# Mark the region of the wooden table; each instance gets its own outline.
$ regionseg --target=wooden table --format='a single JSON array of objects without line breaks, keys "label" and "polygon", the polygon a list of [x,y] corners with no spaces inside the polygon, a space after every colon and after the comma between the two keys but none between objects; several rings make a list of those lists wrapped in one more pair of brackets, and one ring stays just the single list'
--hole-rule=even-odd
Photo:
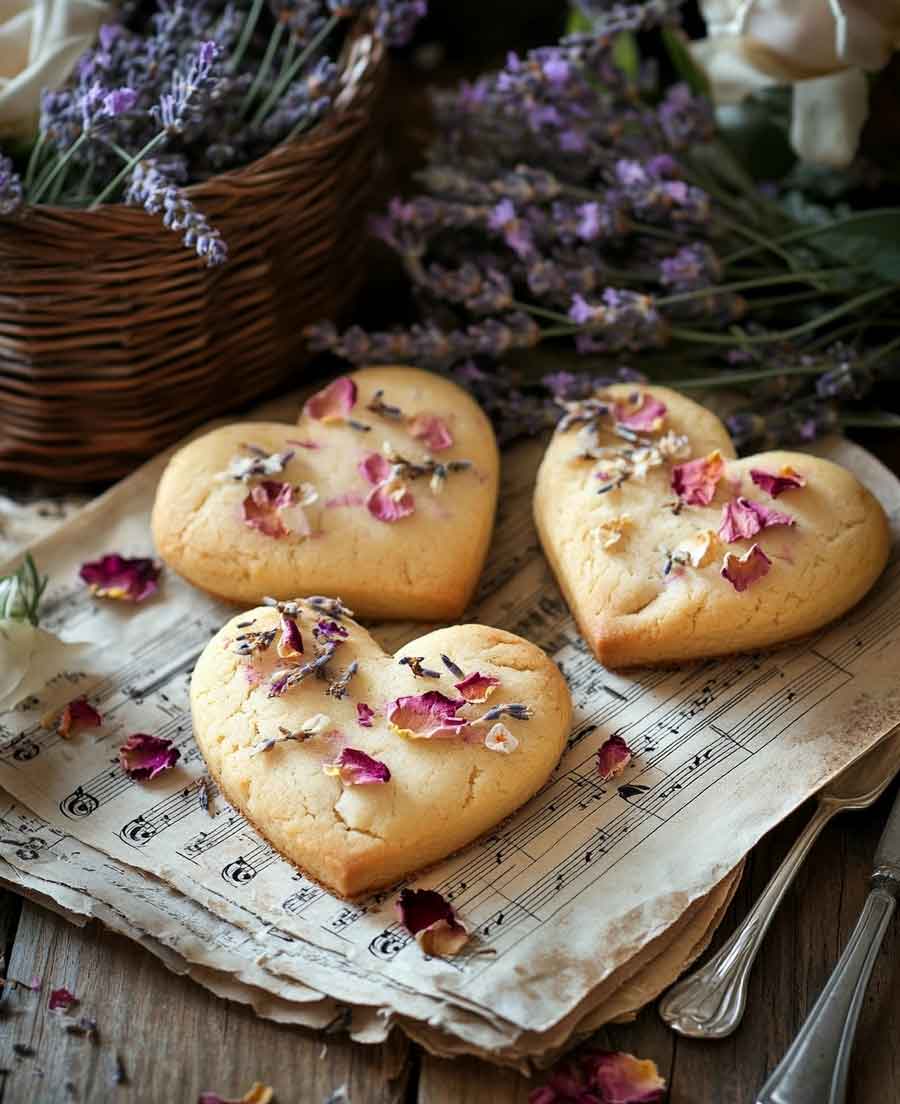
[{"label": "wooden table", "polygon": [[[531,1089],[540,1082],[472,1060],[439,1061],[397,1036],[377,1048],[355,1044],[338,1034],[313,1033],[260,1020],[248,1009],[216,998],[187,979],[173,975],[146,950],[93,924],[81,929],[11,893],[0,894],[0,926],[9,977],[43,977],[42,993],[17,990],[4,995],[0,1018],[0,1104],[107,1104],[192,1104],[203,1089],[238,1098],[257,1080],[273,1085],[279,1104],[323,1104],[344,1085],[350,1104],[524,1104]],[[632,1024],[602,1031],[596,1044],[653,1058],[670,1083],[669,1104],[751,1104],[766,1075],[781,1057],[824,984],[863,905],[873,853],[897,786],[869,811],[842,815],[824,831],[775,919],[750,982],[747,1014],[739,1031],[729,1040],[705,1043],[680,1039],[666,1029],[651,1007]],[[866,998],[851,1071],[849,1104],[892,1104],[900,1099],[900,966],[900,928],[895,917],[884,942]],[[712,947],[716,947],[753,903],[811,812],[807,805],[765,838],[749,857],[744,880]],[[79,995],[82,1013],[97,1018],[97,1037],[68,1035],[46,1006],[49,989],[64,985]],[[900,441],[869,435],[861,440],[900,472]],[[119,1061],[128,1080],[114,1083]]]}]

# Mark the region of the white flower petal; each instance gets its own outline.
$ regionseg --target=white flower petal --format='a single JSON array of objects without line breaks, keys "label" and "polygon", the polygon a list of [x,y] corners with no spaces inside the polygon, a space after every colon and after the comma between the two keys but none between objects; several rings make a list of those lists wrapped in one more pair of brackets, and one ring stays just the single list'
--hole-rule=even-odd
[{"label": "white flower petal", "polygon": [[77,667],[89,646],[85,644],[73,644],[64,642],[49,632],[19,621],[3,620],[0,624],[0,713],[12,710],[20,702],[43,689],[49,681],[63,671]]},{"label": "white flower petal", "polygon": [[868,111],[868,87],[865,75],[859,69],[851,69],[814,80],[802,81],[794,85],[790,143],[802,161],[835,168],[846,166],[853,160]]}]

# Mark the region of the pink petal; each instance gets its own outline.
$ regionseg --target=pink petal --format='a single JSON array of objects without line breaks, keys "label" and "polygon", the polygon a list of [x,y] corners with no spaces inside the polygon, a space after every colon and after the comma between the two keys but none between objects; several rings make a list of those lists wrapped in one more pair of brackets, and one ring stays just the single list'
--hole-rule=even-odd
[{"label": "pink petal", "polygon": [[726,554],[721,572],[722,577],[729,581],[737,592],[743,592],[752,584],[768,573],[771,563],[769,558],[757,544],[753,544],[749,550],[741,557],[732,551]]},{"label": "pink petal", "polygon": [[303,655],[304,651],[301,631],[295,619],[282,613],[281,618],[281,631],[277,649],[278,654],[281,658],[292,659]]},{"label": "pink petal", "polygon": [[82,697],[67,704],[59,720],[58,731],[61,736],[67,739],[73,729],[84,727],[99,727],[102,722],[101,714]]},{"label": "pink petal", "polygon": [[395,488],[391,479],[373,488],[366,501],[366,506],[370,513],[380,521],[392,523],[400,520],[412,514],[415,508],[415,503],[412,495],[402,482]]},{"label": "pink petal", "polygon": [[724,461],[717,449],[716,450],[704,458],[696,459],[677,465],[673,468],[671,486],[682,502],[688,505],[709,505],[715,495],[716,487],[724,472]]},{"label": "pink petal", "polygon": [[779,473],[771,473],[761,469],[750,469],[750,476],[753,483],[775,498],[786,491],[807,486],[805,477],[788,466],[784,466]]},{"label": "pink petal", "polygon": [[438,691],[429,691],[423,694],[399,697],[389,704],[386,714],[387,720],[396,733],[407,737],[427,739],[458,736],[469,722],[456,714],[457,709],[467,703],[460,700],[451,700]]},{"label": "pink petal", "polygon": [[483,675],[478,672],[474,672],[453,686],[459,691],[460,695],[466,702],[477,703],[483,703],[494,691],[501,681],[495,677]]},{"label": "pink petal", "polygon": [[599,1052],[583,1058],[580,1063],[592,1088],[598,1090],[599,1099],[606,1104],[655,1104],[664,1098],[666,1083],[652,1060],[640,1060],[630,1054],[618,1052]]},{"label": "pink petal", "polygon": [[607,781],[623,772],[630,763],[632,758],[632,753],[626,741],[617,735],[611,735],[600,748],[597,754],[597,768],[601,781]]},{"label": "pink petal", "polygon": [[67,1011],[79,1002],[78,998],[66,988],[61,988],[52,990],[49,997],[48,1005],[49,1011]]},{"label": "pink petal", "polygon": [[454,439],[450,430],[445,421],[437,415],[421,414],[411,418],[408,423],[408,430],[414,438],[423,442],[430,452],[435,452],[447,449],[453,446]]},{"label": "pink petal", "polygon": [[647,393],[641,395],[641,401],[636,408],[630,403],[615,403],[615,421],[620,425],[638,432],[656,432],[662,428],[667,411],[667,406]]},{"label": "pink petal", "polygon": [[723,506],[722,518],[718,533],[721,538],[728,543],[743,539],[751,538],[764,529],[776,526],[791,526],[795,524],[794,518],[742,497],[735,499]]},{"label": "pink petal", "polygon": [[353,492],[347,492],[329,498],[324,502],[325,508],[348,507],[359,507],[365,505],[365,498],[360,494]]},{"label": "pink petal", "polygon": [[327,774],[339,776],[342,782],[348,785],[375,784],[382,784],[390,781],[391,773],[386,764],[369,756],[365,752],[351,748],[344,748],[334,762],[324,764],[323,769]]},{"label": "pink petal", "polygon": [[390,478],[392,471],[392,465],[382,453],[374,451],[368,453],[358,462],[358,469],[363,478],[374,486],[385,482]]},{"label": "pink petal", "polygon": [[357,400],[357,388],[355,383],[350,377],[344,376],[338,378],[308,399],[303,408],[304,413],[313,419],[327,423],[343,421],[350,414]]},{"label": "pink petal", "polygon": [[155,561],[149,558],[125,558],[118,554],[108,554],[95,561],[84,563],[79,570],[79,577],[89,585],[95,596],[134,602],[142,601],[156,592],[161,568]]},{"label": "pink petal", "polygon": [[348,631],[344,626],[333,620],[325,619],[320,619],[316,623],[313,629],[313,634],[317,639],[327,641],[339,641],[348,638]]},{"label": "pink petal", "polygon": [[434,890],[413,890],[403,889],[400,894],[396,906],[400,922],[416,939],[426,954],[439,955],[453,955],[468,941],[468,930],[458,919],[454,909],[440,893]]},{"label": "pink petal", "polygon": [[267,536],[278,539],[287,536],[290,531],[281,517],[281,509],[294,503],[294,490],[291,484],[268,480],[264,480],[254,485],[242,504],[243,520],[247,526],[258,530]]},{"label": "pink petal", "polygon": [[356,705],[357,715],[357,721],[360,726],[368,728],[372,727],[372,719],[375,715],[374,711],[365,703],[361,702]]},{"label": "pink petal", "polygon": [[146,734],[139,733],[131,736],[119,749],[119,761],[122,768],[129,777],[139,781],[152,779],[161,773],[173,767],[180,757],[180,750],[172,745],[172,741]]}]

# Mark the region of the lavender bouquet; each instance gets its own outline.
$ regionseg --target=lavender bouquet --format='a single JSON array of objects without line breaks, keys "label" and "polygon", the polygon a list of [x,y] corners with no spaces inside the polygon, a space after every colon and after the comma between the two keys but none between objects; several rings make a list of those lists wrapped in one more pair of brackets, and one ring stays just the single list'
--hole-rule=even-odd
[{"label": "lavender bouquet", "polygon": [[51,204],[93,209],[105,203],[122,202],[140,206],[158,216],[210,265],[221,264],[228,257],[226,244],[185,192],[184,186],[255,160],[281,142],[296,138],[316,125],[332,110],[339,87],[338,52],[354,18],[366,15],[373,33],[392,46],[406,41],[427,7],[424,0],[160,0],[154,3],[123,3],[118,22],[101,26],[97,43],[82,56],[66,86],[43,94],[39,130],[29,150],[15,162],[0,152],[0,217],[23,215],[28,205]]},{"label": "lavender bouquet", "polygon": [[[438,133],[420,177],[421,194],[393,200],[373,231],[402,259],[421,319],[411,326],[375,333],[320,324],[308,330],[314,346],[356,363],[412,362],[450,372],[472,389],[493,415],[502,439],[540,430],[560,417],[558,402],[585,396],[610,379],[650,378],[690,389],[729,387],[747,396],[728,422],[738,447],[747,451],[811,439],[843,424],[900,425],[900,417],[856,406],[879,380],[896,378],[900,361],[900,210],[867,211],[806,205],[802,219],[788,183],[759,183],[724,144],[678,25],[677,3],[661,0],[631,6],[583,0],[581,17],[588,29],[521,57],[512,54],[502,70],[433,97]],[[656,62],[642,58],[638,45],[650,39],[687,79],[664,85]]]}]

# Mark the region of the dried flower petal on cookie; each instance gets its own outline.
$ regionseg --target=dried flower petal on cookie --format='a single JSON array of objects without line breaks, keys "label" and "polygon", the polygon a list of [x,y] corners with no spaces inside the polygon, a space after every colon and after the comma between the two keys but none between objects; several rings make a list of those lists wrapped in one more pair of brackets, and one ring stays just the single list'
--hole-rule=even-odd
[{"label": "dried flower petal on cookie", "polygon": [[466,702],[479,704],[485,702],[500,684],[500,680],[492,676],[484,675],[479,672],[473,672],[459,682],[454,684],[455,688]]},{"label": "dried flower petal on cookie", "polygon": [[366,507],[373,516],[381,521],[391,523],[401,520],[414,512],[415,506],[415,501],[406,484],[400,478],[392,478],[373,488],[366,500]]},{"label": "dried flower petal on cookie", "polygon": [[789,466],[783,466],[778,473],[771,473],[761,469],[751,469],[749,474],[753,483],[769,494],[774,498],[789,490],[806,487],[806,478]]},{"label": "dried flower petal on cookie", "polygon": [[626,741],[618,735],[611,735],[598,750],[597,757],[597,768],[601,781],[607,781],[623,772],[632,761],[632,753]]},{"label": "dried flower petal on cookie", "polygon": [[624,536],[633,526],[631,515],[624,514],[603,522],[593,530],[593,535],[605,551],[618,545]]},{"label": "dried flower petal on cookie", "polygon": [[348,634],[348,630],[343,626],[333,620],[323,618],[317,621],[313,629],[313,634],[317,640],[332,641],[337,641],[347,638]]},{"label": "dried flower petal on cookie", "polygon": [[514,752],[519,745],[519,741],[504,723],[497,722],[493,725],[487,733],[484,740],[484,746],[489,750],[507,754]]},{"label": "dried flower petal on cookie", "polygon": [[280,473],[296,453],[292,449],[270,454],[255,445],[243,445],[249,454],[233,456],[226,471],[216,477],[220,479],[230,479],[246,483],[253,478],[260,478]]},{"label": "dried flower petal on cookie", "polygon": [[385,482],[391,477],[393,467],[387,458],[381,452],[371,451],[363,456],[357,466],[360,473],[366,481],[375,486]]},{"label": "dried flower petal on cookie", "polygon": [[350,377],[344,376],[336,379],[330,384],[309,398],[303,408],[304,415],[325,423],[337,423],[345,421],[355,405],[357,398],[357,388],[355,383]]},{"label": "dried flower petal on cookie", "polygon": [[274,640],[278,630],[272,628],[264,630],[245,632],[235,637],[235,653],[244,656],[251,656],[258,652],[264,652],[269,648]]},{"label": "dried flower petal on cookie", "polygon": [[315,490],[305,483],[298,488],[289,483],[266,480],[255,485],[244,500],[242,506],[243,520],[248,527],[256,529],[265,535],[277,539],[283,538],[293,533],[300,536],[308,536],[311,529],[302,508],[315,500]]},{"label": "dried flower petal on cookie", "polygon": [[140,602],[157,592],[161,566],[151,558],[127,558],[117,554],[106,554],[97,561],[87,562],[80,567],[79,577],[88,584],[94,596],[132,602]]},{"label": "dried flower petal on cookie", "polygon": [[59,1011],[66,1012],[75,1005],[79,1003],[78,998],[70,991],[65,986],[51,991],[48,1002],[48,1009],[51,1011]]},{"label": "dried flower petal on cookie", "polygon": [[616,402],[615,407],[615,420],[618,425],[639,432],[657,432],[662,429],[667,411],[666,405],[650,395],[645,393],[633,397],[634,401],[624,403]]},{"label": "dried flower petal on cookie", "polygon": [[279,657],[289,659],[301,656],[304,652],[301,630],[295,619],[285,614],[281,614],[280,633],[277,649]]},{"label": "dried flower petal on cookie", "polygon": [[361,750],[345,747],[335,761],[323,764],[323,770],[325,774],[338,777],[347,785],[383,784],[388,782],[391,777],[390,770],[384,762],[374,759]]},{"label": "dried flower petal on cookie", "polygon": [[453,447],[454,439],[450,430],[445,421],[437,415],[419,414],[409,419],[407,427],[411,435],[425,445],[429,452],[441,451]]},{"label": "dried flower petal on cookie", "polygon": [[598,1091],[598,1099],[609,1104],[655,1104],[662,1101],[665,1093],[666,1083],[652,1060],[641,1060],[626,1052],[595,1052],[582,1058],[581,1064],[591,1088]]},{"label": "dried flower petal on cookie", "polygon": [[372,720],[375,714],[374,710],[366,703],[360,702],[356,704],[357,718],[357,722],[361,727],[372,728]]},{"label": "dried flower petal on cookie", "polygon": [[796,520],[789,515],[773,510],[761,504],[742,497],[738,497],[724,505],[718,534],[727,544],[738,540],[751,538],[764,529],[777,526],[793,526]]},{"label": "dried flower petal on cookie", "polygon": [[683,541],[673,550],[671,558],[673,562],[689,565],[696,568],[705,567],[715,559],[721,546],[718,535],[712,530],[707,529],[697,531]]},{"label": "dried flower petal on cookie", "polygon": [[448,738],[458,736],[469,723],[465,718],[457,716],[457,710],[467,702],[450,699],[438,691],[429,691],[419,695],[400,696],[388,705],[386,715],[389,725],[399,735],[412,739]]},{"label": "dried flower petal on cookie", "polygon": [[721,571],[721,575],[739,592],[742,592],[769,572],[771,561],[758,544],[754,544],[742,557],[733,552],[726,553]]},{"label": "dried flower petal on cookie", "polygon": [[152,779],[174,766],[180,757],[180,750],[173,746],[171,740],[146,734],[139,733],[131,736],[119,749],[119,761],[122,768],[129,777],[139,781]]},{"label": "dried flower petal on cookie", "polygon": [[693,460],[675,466],[672,471],[671,487],[685,505],[708,505],[712,502],[718,483],[724,474],[725,464],[719,450],[715,450],[706,457]]},{"label": "dried flower petal on cookie", "polygon": [[400,922],[416,939],[423,951],[430,955],[454,955],[468,940],[468,931],[458,919],[452,905],[436,890],[413,890],[403,889],[400,894],[396,906]]},{"label": "dried flower petal on cookie", "polygon": [[98,710],[88,703],[83,697],[68,703],[65,707],[60,717],[57,729],[58,734],[67,739],[74,729],[86,727],[99,727],[102,722],[102,718]]}]

